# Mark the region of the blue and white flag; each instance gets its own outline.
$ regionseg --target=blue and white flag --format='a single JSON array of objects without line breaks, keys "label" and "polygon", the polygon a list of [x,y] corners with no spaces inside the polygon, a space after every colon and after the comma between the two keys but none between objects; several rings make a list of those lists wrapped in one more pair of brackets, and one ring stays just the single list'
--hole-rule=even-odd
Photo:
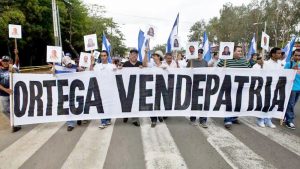
[{"label": "blue and white flag", "polygon": [[[138,60],[142,62],[145,54],[145,51],[144,53],[146,46],[149,50],[150,49],[149,42],[150,42],[149,38],[146,38],[143,31],[141,30],[140,29],[138,36]],[[150,50],[148,53],[148,61],[150,61]]]},{"label": "blue and white flag", "polygon": [[168,39],[166,48],[166,52],[172,52],[172,39],[174,36],[178,36],[178,32],[179,16],[179,12],[175,21],[172,29]]},{"label": "blue and white flag", "polygon": [[249,60],[250,59],[252,54],[255,53],[257,53],[257,47],[255,38],[255,34],[254,32],[253,38],[252,38],[249,50],[247,54],[247,58],[245,59]]},{"label": "blue and white flag", "polygon": [[102,50],[106,50],[108,53],[108,62],[111,63],[112,63],[112,60],[110,55],[111,53],[111,45],[107,38],[106,37],[104,33],[103,32],[102,43]]},{"label": "blue and white flag", "polygon": [[209,62],[211,59],[211,55],[210,46],[206,32],[204,32],[203,39],[203,46],[202,44],[203,50],[203,57],[205,61]]},{"label": "blue and white flag", "polygon": [[293,49],[293,48],[295,44],[296,37],[294,37],[296,36],[292,37],[291,41],[287,44],[283,50],[284,53],[285,51],[286,59],[286,63],[289,62],[290,62]]}]

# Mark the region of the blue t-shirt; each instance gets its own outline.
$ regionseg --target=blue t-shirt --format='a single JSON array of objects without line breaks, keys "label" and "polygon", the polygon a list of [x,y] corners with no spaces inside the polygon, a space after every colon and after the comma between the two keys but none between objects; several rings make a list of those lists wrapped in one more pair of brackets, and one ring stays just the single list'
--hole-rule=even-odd
[{"label": "blue t-shirt", "polygon": [[[9,71],[8,69],[4,69],[0,68],[0,83],[3,87],[8,88],[9,88]],[[0,90],[0,96],[9,96],[9,94],[2,90]]]},{"label": "blue t-shirt", "polygon": [[[292,91],[300,91],[300,74],[297,73],[295,78],[293,86]],[[298,63],[294,62],[286,62],[288,63],[286,63],[284,68],[287,69],[291,69]],[[300,64],[298,64],[299,69],[300,68]],[[292,67],[291,64],[291,63],[292,63]]]}]

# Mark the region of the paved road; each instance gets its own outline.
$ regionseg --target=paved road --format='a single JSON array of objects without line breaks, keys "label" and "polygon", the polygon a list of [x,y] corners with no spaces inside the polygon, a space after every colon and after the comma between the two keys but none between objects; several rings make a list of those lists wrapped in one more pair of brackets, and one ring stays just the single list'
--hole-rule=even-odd
[{"label": "paved road", "polygon": [[[245,118],[241,118],[242,124],[238,125],[234,125],[231,131],[224,129],[222,119],[216,118],[210,118],[208,123],[209,127],[208,129],[190,125],[188,119],[183,117],[169,118],[164,122],[158,124],[156,128],[150,128],[150,119],[146,118],[141,118],[141,127],[135,127],[129,123],[124,124],[121,119],[113,120],[113,124],[104,130],[98,129],[99,122],[95,120],[77,127],[71,132],[67,132],[67,126],[63,123],[53,123],[24,126],[22,130],[16,133],[10,133],[7,120],[3,115],[0,115],[0,169],[12,169],[16,168],[27,169],[55,169],[59,168],[72,169],[89,169],[93,168],[118,169],[183,169],[187,168],[192,169],[203,169],[201,168],[222,169],[236,168],[247,169],[251,168],[260,169],[267,169],[272,168],[283,169],[300,169],[300,118],[297,117],[296,123],[299,127],[295,130],[291,130],[279,125],[278,119],[273,121],[277,125],[277,129],[264,128],[260,128],[255,125],[255,118],[249,117]],[[300,112],[300,105],[296,111]]]}]

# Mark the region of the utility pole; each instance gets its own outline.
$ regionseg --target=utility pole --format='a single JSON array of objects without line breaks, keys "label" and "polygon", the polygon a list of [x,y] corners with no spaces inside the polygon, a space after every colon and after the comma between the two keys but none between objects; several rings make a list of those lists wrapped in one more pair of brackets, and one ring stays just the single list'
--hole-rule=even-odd
[{"label": "utility pole", "polygon": [[57,11],[56,0],[52,0],[52,10],[53,22],[54,36],[55,42],[55,46],[59,46],[59,39],[58,26]]}]

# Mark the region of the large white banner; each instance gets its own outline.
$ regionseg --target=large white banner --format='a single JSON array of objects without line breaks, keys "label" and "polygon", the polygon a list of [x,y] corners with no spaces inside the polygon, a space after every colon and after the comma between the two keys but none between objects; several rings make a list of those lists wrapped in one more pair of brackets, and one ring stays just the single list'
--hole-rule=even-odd
[{"label": "large white banner", "polygon": [[13,74],[14,103],[13,110],[13,123],[16,125],[62,121],[92,119],[134,117],[165,116],[191,116],[214,117],[249,116],[283,118],[284,116],[296,72],[292,70],[265,70],[243,69],[217,68],[200,68],[172,69],[150,68],[125,68],[115,71],[109,70],[93,71],[54,75],[50,74]]}]

